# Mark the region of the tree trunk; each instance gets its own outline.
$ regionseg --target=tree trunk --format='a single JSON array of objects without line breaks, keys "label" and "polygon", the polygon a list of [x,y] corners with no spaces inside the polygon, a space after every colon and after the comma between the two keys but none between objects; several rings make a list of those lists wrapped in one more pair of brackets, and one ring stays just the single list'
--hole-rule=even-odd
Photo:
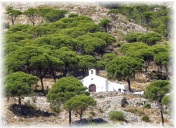
[{"label": "tree trunk", "polygon": [[56,77],[54,77],[54,83],[56,83]]},{"label": "tree trunk", "polygon": [[67,72],[67,66],[65,65],[63,76],[66,77],[67,75],[68,70]]},{"label": "tree trunk", "polygon": [[160,102],[160,112],[161,116],[162,126],[164,126],[164,120],[163,113],[162,108],[163,110],[162,105]]},{"label": "tree trunk", "polygon": [[44,89],[43,78],[41,76],[40,81],[41,81],[42,91],[44,91]]},{"label": "tree trunk", "polygon": [[166,75],[166,79],[170,78],[169,77],[169,75],[167,65],[163,66],[165,67]]},{"label": "tree trunk", "polygon": [[134,73],[134,79],[136,79],[136,72],[134,70],[133,75]]},{"label": "tree trunk", "polygon": [[146,32],[148,32],[148,23],[146,23]]},{"label": "tree trunk", "polygon": [[31,75],[31,69],[29,65],[30,65],[28,61],[27,66],[27,68],[26,69],[29,75],[30,73]]},{"label": "tree trunk", "polygon": [[145,21],[146,23],[146,32],[148,32],[148,26],[149,22],[147,17]]},{"label": "tree trunk", "polygon": [[150,63],[146,61],[145,61],[144,65],[145,63],[145,74],[147,71]]},{"label": "tree trunk", "polygon": [[71,110],[69,110],[69,126],[71,126]]},{"label": "tree trunk", "polygon": [[21,98],[20,96],[18,100],[19,101],[19,105],[21,108]]},{"label": "tree trunk", "polygon": [[104,26],[105,29],[106,34],[108,32],[108,28],[106,24],[105,27]]},{"label": "tree trunk", "polygon": [[142,27],[142,16],[140,14],[140,24]]},{"label": "tree trunk", "polygon": [[130,79],[128,78],[127,80],[128,84],[128,88],[131,93],[131,90]]},{"label": "tree trunk", "polygon": [[15,21],[14,21],[13,17],[11,21],[12,21],[12,26],[13,26]]},{"label": "tree trunk", "polygon": [[21,97],[19,97],[18,102],[19,102],[19,106],[20,114],[21,116]]},{"label": "tree trunk", "polygon": [[56,81],[56,74],[53,72],[51,73],[55,84]]},{"label": "tree trunk", "polygon": [[32,16],[32,23],[33,27],[35,24],[34,20],[34,16]]},{"label": "tree trunk", "polygon": [[80,114],[80,120],[82,120],[83,112],[81,109],[79,116]]},{"label": "tree trunk", "polygon": [[55,74],[54,69],[50,68],[50,72],[53,78],[55,84],[56,80],[56,72]]}]

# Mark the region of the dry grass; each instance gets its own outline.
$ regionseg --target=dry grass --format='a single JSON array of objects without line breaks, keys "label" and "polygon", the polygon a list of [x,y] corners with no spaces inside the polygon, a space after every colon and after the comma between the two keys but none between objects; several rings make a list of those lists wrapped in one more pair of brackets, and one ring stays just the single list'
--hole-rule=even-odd
[{"label": "dry grass", "polygon": [[141,116],[145,115],[145,113],[142,109],[135,107],[136,108],[132,107],[128,107],[124,109],[124,111],[133,113],[138,115]]}]

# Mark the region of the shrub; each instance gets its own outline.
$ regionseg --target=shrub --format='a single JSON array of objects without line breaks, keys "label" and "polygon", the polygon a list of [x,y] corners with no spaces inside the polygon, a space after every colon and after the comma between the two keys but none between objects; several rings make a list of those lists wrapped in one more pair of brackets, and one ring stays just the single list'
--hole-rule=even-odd
[{"label": "shrub", "polygon": [[134,108],[129,108],[124,111],[130,112],[135,114],[139,114],[137,115],[141,116],[145,114],[142,110]]},{"label": "shrub", "polygon": [[72,13],[68,15],[69,18],[73,18],[78,17],[78,14],[74,13]]},{"label": "shrub", "polygon": [[164,96],[161,101],[161,102],[163,105],[167,105],[171,104],[171,96],[169,94],[168,96]]},{"label": "shrub", "polygon": [[161,38],[160,34],[154,32],[152,33],[148,33],[142,34],[137,37],[137,41],[141,41],[149,45],[153,45],[157,43],[159,40],[160,42],[162,38]]},{"label": "shrub", "polygon": [[146,108],[150,109],[151,107],[151,105],[149,104],[144,104],[144,108]]},{"label": "shrub", "polygon": [[148,116],[146,115],[145,114],[142,118],[142,120],[146,122],[150,122],[150,120]]},{"label": "shrub", "polygon": [[123,112],[119,111],[110,111],[108,114],[110,120],[114,121],[112,122],[120,121],[124,121],[125,116]]},{"label": "shrub", "polygon": [[56,103],[52,103],[51,102],[50,107],[54,112],[59,113],[61,112],[61,110],[59,106],[60,105],[54,104]]},{"label": "shrub", "polygon": [[95,116],[97,114],[95,112],[91,111],[90,114],[91,116]]},{"label": "shrub", "polygon": [[98,96],[96,97],[98,98],[106,98],[102,95]]},{"label": "shrub", "polygon": [[136,33],[133,32],[129,33],[129,34],[125,36],[125,39],[130,43],[137,42],[137,40],[138,36],[142,33]]},{"label": "shrub", "polygon": [[102,108],[98,108],[98,109],[100,113],[104,113],[103,109]]}]

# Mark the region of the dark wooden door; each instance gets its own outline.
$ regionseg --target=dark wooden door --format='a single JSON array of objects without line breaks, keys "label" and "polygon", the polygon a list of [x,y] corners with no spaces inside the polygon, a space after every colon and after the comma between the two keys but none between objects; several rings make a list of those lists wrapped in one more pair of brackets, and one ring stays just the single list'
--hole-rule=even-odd
[{"label": "dark wooden door", "polygon": [[96,86],[93,84],[89,86],[89,91],[92,92],[96,92]]}]

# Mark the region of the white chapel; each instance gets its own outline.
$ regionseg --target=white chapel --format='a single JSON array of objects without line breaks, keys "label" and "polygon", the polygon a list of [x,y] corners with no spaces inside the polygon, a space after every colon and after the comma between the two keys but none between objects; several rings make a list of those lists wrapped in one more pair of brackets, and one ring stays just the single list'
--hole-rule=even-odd
[{"label": "white chapel", "polygon": [[81,81],[84,87],[85,85],[89,91],[92,92],[98,92],[113,91],[117,91],[124,92],[125,90],[125,85],[123,84],[116,83],[108,81],[107,79],[96,75],[96,70],[94,69],[90,69],[89,71],[89,75],[81,80]]}]

